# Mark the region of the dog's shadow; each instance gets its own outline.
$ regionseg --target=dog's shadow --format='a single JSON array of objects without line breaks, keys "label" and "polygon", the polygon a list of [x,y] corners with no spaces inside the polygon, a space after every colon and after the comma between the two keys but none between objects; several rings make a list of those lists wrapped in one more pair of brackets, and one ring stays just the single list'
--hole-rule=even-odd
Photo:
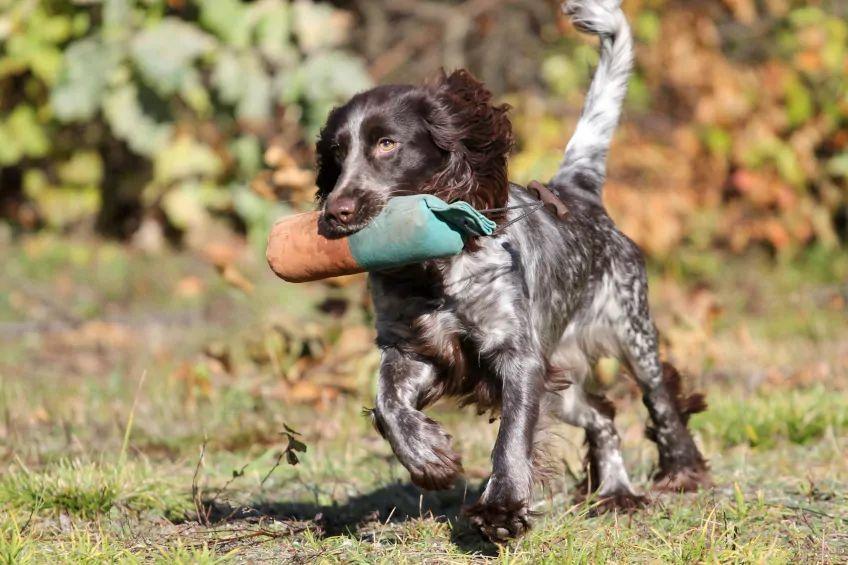
[{"label": "dog's shadow", "polygon": [[[385,531],[384,524],[396,524],[422,518],[431,518],[451,524],[451,542],[464,552],[490,556],[498,555],[498,548],[474,530],[462,516],[462,508],[476,500],[478,489],[459,484],[449,491],[432,492],[424,491],[410,483],[395,482],[364,494],[352,497],[346,503],[326,505],[298,502],[275,502],[259,501],[244,507],[235,508],[219,503],[207,505],[208,521],[214,524],[222,524],[247,520],[273,519],[278,521],[307,523],[314,526],[319,537],[347,536],[359,539],[367,539]],[[390,541],[392,537],[380,536],[383,542]]]}]

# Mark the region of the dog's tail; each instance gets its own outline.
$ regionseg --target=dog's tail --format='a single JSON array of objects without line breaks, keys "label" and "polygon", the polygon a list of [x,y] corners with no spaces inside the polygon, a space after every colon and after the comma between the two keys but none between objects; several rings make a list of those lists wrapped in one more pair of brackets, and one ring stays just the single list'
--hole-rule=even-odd
[{"label": "dog's tail", "polygon": [[619,118],[633,59],[633,44],[629,26],[620,6],[620,0],[569,0],[563,4],[564,12],[569,15],[574,26],[581,31],[600,36],[600,60],[585,100],[582,112],[559,169],[549,184],[555,187],[576,190],[599,203],[606,173],[606,158],[614,130]]}]

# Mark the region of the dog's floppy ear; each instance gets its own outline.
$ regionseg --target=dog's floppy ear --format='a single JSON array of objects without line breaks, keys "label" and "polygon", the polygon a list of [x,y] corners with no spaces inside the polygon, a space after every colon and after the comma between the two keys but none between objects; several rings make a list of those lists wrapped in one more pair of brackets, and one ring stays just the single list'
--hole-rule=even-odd
[{"label": "dog's floppy ear", "polygon": [[466,70],[458,70],[449,75],[442,72],[425,88],[429,95],[429,103],[425,118],[431,137],[438,147],[450,154],[446,167],[431,180],[425,190],[447,201],[465,200],[478,209],[505,207],[508,196],[507,158],[514,142],[511,124],[507,116],[509,106],[505,104],[496,106],[491,103],[492,96],[486,87]]},{"label": "dog's floppy ear", "polygon": [[333,145],[340,109],[335,107],[330,113],[326,123],[321,130],[316,145],[316,165],[317,169],[316,184],[318,189],[316,195],[318,202],[324,202],[334,187],[341,173],[341,168],[337,160]]}]

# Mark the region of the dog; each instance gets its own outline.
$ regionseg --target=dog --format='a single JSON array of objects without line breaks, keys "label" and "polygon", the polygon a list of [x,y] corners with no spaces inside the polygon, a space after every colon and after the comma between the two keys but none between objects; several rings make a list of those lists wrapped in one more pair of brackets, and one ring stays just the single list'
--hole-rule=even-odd
[{"label": "dog", "polygon": [[487,88],[463,69],[420,86],[383,85],[357,95],[331,112],[317,140],[319,230],[328,237],[345,237],[365,227],[395,195],[428,193],[447,201],[464,200],[505,227],[493,236],[473,238],[459,256],[369,274],[369,284],[376,316],[377,342],[382,354],[373,421],[415,483],[426,489],[449,489],[462,471],[461,458],[452,448],[449,434],[421,411],[442,396],[500,413],[500,425],[492,456],[492,472],[478,501],[465,510],[472,524],[494,542],[518,536],[528,529],[534,473],[534,447],[544,416],[584,428],[588,447],[586,476],[577,497],[594,496],[602,508],[633,509],[646,502],[632,487],[624,466],[611,402],[587,389],[598,356],[619,356],[640,387],[651,419],[648,435],[659,448],[656,488],[691,491],[709,480],[707,466],[686,426],[689,415],[705,408],[701,395],[683,396],[677,371],[660,361],[657,334],[649,312],[644,259],[638,247],[617,229],[601,205],[607,153],[621,110],[634,55],[629,27],[617,0],[571,0],[562,7],[577,29],[600,37],[600,58],[579,119],[560,166],[548,185],[568,210],[562,220],[545,211],[525,212],[537,200],[507,179],[507,159],[514,142],[506,105],[495,105]]}]

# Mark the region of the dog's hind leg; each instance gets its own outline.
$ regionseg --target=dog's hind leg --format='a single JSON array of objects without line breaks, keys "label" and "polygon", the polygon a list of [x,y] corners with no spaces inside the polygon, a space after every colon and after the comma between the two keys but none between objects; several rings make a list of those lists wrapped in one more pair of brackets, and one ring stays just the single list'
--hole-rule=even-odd
[{"label": "dog's hind leg", "polygon": [[697,394],[689,396],[682,395],[680,377],[671,365],[661,363],[659,358],[657,333],[649,314],[647,305],[646,286],[643,273],[636,284],[629,284],[619,296],[629,294],[633,301],[629,306],[633,309],[624,308],[626,318],[620,327],[620,343],[626,363],[642,390],[644,403],[648,410],[652,423],[647,432],[648,437],[657,445],[659,456],[659,469],[654,478],[656,490],[693,491],[710,484],[708,466],[696,445],[687,425],[690,414],[705,410],[706,405],[702,396]]},{"label": "dog's hind leg", "polygon": [[409,471],[413,483],[423,488],[431,490],[449,489],[462,471],[460,458],[451,447],[450,436],[434,421],[423,414],[420,410],[429,401],[436,386],[436,368],[422,360],[405,355],[395,348],[389,348],[384,351],[381,365],[376,406],[373,412],[375,425],[382,436],[388,440],[398,459]]},{"label": "dog's hind leg", "polygon": [[620,510],[629,511],[644,505],[645,498],[635,493],[631,485],[620,450],[620,439],[614,424],[614,407],[605,397],[588,393],[580,384],[575,384],[564,391],[547,394],[547,413],[568,424],[581,427],[585,430],[587,448],[585,478],[578,484],[575,495],[575,501],[580,501],[596,499],[597,503],[592,508],[593,514],[611,510]]}]

